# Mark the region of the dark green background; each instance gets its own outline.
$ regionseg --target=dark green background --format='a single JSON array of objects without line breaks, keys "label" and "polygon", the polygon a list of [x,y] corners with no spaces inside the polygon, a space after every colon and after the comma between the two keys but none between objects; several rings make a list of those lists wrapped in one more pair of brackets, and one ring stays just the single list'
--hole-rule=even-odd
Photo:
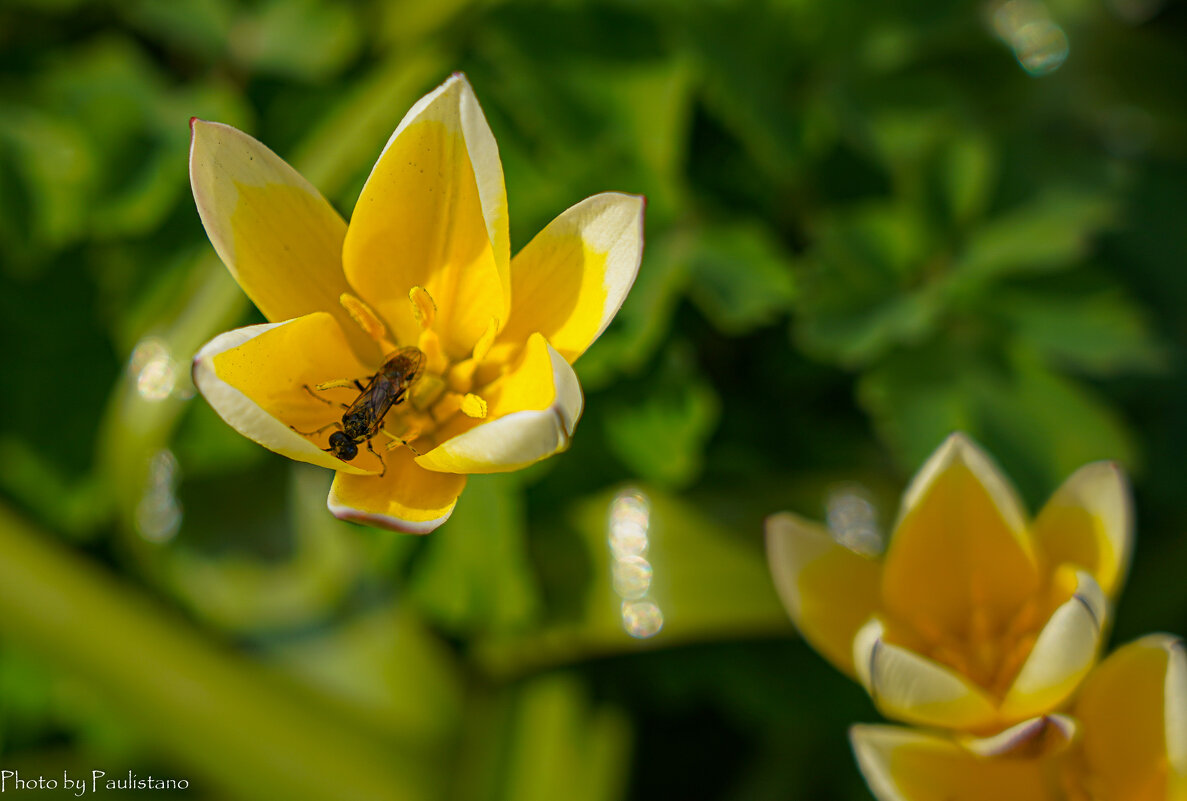
[{"label": "dark green background", "polygon": [[[1091,459],[1119,459],[1133,478],[1139,522],[1134,568],[1116,620],[1114,643],[1156,630],[1187,633],[1185,481],[1187,301],[1187,9],[1157,0],[1049,0],[1045,11],[1071,43],[1067,63],[1045,76],[1028,75],[992,24],[994,4],[931,1],[633,2],[295,2],[9,0],[0,5],[0,333],[3,352],[0,446],[0,767],[32,775],[149,773],[190,779],[189,799],[868,799],[845,740],[849,723],[878,719],[866,696],[796,639],[770,587],[761,546],[761,518],[784,507],[823,519],[830,494],[859,483],[889,526],[904,482],[950,430],[965,430],[995,455],[1034,510],[1068,473]],[[233,434],[186,385],[189,356],[216,332],[260,320],[208,247],[187,186],[188,117],[195,115],[240,126],[290,160],[347,216],[373,160],[408,106],[456,69],[469,76],[498,141],[506,172],[514,250],[571,203],[606,189],[647,195],[647,245],[637,283],[615,323],[579,363],[587,407],[571,451],[517,475],[473,479],[450,523],[425,539],[337,523],[323,508],[329,473],[292,464]],[[664,630],[644,642],[623,633],[610,580],[605,524],[614,494],[634,488],[651,500],[653,597],[666,615]],[[166,401],[143,398],[129,358],[147,339],[171,353],[180,382]],[[182,512],[177,527],[145,525],[152,509]]]}]

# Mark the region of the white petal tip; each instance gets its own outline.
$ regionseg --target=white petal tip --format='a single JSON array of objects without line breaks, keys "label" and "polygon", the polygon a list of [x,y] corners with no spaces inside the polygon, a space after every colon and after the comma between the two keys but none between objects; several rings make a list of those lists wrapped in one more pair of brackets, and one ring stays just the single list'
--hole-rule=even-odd
[{"label": "white petal tip", "polygon": [[362,511],[343,504],[331,493],[327,500],[327,508],[337,519],[402,533],[421,535],[429,534],[449,519],[452,513],[453,508],[440,517],[426,521],[411,521],[383,514]]}]

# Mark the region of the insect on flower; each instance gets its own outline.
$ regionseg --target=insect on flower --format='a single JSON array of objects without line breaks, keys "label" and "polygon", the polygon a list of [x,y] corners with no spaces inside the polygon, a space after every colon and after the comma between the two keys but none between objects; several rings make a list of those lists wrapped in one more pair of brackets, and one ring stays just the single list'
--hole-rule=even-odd
[{"label": "insect on flower", "polygon": [[[261,142],[227,125],[198,119],[191,122],[190,176],[198,212],[220,258],[269,322],[223,333],[195,353],[194,384],[222,418],[244,435],[281,455],[336,471],[326,506],[340,518],[407,533],[428,534],[448,519],[470,475],[516,471],[567,449],[585,404],[573,364],[602,333],[620,308],[638,272],[643,246],[643,197],[604,192],[572,205],[511,257],[506,190],[497,145],[469,82],[459,73],[415,103],[383,147],[347,222],[315,188]],[[418,366],[393,362],[403,346],[418,350]]]},{"label": "insect on flower", "polygon": [[[318,391],[354,386],[361,392],[352,404],[340,404],[345,410],[340,421],[333,421],[311,432],[303,432],[292,429],[305,436],[313,436],[331,427],[337,427],[337,431],[330,435],[326,451],[343,461],[349,462],[357,456],[359,444],[365,442],[368,450],[384,464],[383,476],[386,472],[386,465],[372,447],[371,439],[381,432],[390,438],[389,449],[397,444],[407,444],[404,439],[382,427],[390,409],[404,401],[410,388],[423,372],[424,354],[417,347],[404,347],[392,354],[365,387],[358,379],[326,382],[315,387]],[[318,395],[306,384],[304,388],[309,394],[328,405],[334,405]]]}]

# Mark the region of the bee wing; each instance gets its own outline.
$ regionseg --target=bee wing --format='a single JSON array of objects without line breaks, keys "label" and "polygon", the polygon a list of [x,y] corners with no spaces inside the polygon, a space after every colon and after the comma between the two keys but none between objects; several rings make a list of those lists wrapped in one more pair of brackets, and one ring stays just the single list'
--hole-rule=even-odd
[{"label": "bee wing", "polygon": [[377,376],[369,384],[344,414],[344,418],[353,416],[357,419],[365,422],[369,437],[377,432],[387,412],[398,399],[400,391],[393,383],[382,376]]}]

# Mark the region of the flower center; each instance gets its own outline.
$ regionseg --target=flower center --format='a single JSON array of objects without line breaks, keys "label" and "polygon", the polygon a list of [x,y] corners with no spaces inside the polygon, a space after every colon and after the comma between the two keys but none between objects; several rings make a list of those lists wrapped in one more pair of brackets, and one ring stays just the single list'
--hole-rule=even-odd
[{"label": "flower center", "polygon": [[1001,621],[994,621],[986,607],[981,605],[974,606],[968,625],[962,632],[944,634],[932,640],[925,652],[931,658],[960,672],[997,699],[1003,698],[1032,648],[1041,627],[1039,617],[1039,598],[1031,597],[1011,617]]},{"label": "flower center", "polygon": [[965,676],[999,702],[1004,698],[1032,650],[1040,632],[1054,610],[1071,596],[1071,590],[1055,580],[1047,589],[1029,598],[1010,614],[995,614],[989,603],[974,603],[966,624],[958,629],[949,631],[927,630],[905,621],[895,621],[892,637],[905,647],[948,667]]},{"label": "flower center", "polygon": [[[470,356],[460,360],[450,358],[442,348],[438,334],[433,329],[437,308],[428,290],[416,285],[409,294],[413,315],[422,328],[416,346],[424,355],[423,371],[409,390],[406,402],[393,407],[384,418],[380,430],[387,442],[385,446],[388,451],[406,445],[418,455],[440,444],[438,436],[443,426],[459,414],[472,418],[485,418],[488,410],[486,400],[472,392],[481,363],[490,349],[497,332],[497,321],[492,319],[486,331],[475,345]],[[355,296],[344,293],[339,301],[359,326],[379,347],[384,354],[390,354],[398,348],[391,340],[384,324],[369,306]]]}]

